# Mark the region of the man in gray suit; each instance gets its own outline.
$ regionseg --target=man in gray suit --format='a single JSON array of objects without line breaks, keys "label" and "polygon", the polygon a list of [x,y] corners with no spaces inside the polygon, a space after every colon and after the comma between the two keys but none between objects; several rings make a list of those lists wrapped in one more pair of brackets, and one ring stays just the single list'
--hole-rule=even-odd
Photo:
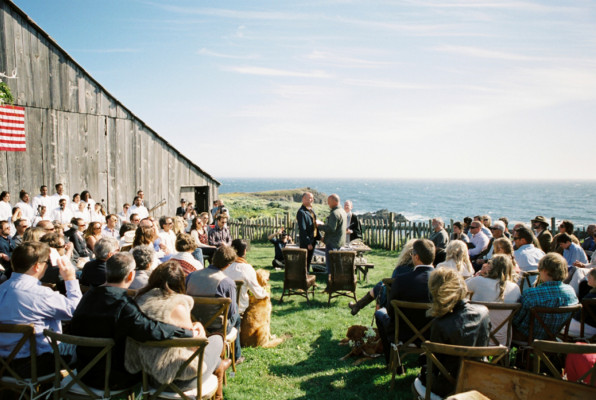
[{"label": "man in gray suit", "polygon": [[326,258],[327,274],[330,270],[329,265],[329,251],[337,250],[345,244],[347,224],[347,217],[345,211],[339,206],[340,202],[340,198],[337,194],[333,194],[328,197],[327,201],[331,211],[325,224],[319,221],[317,222],[319,230],[325,233],[324,241],[326,248],[325,252]]}]

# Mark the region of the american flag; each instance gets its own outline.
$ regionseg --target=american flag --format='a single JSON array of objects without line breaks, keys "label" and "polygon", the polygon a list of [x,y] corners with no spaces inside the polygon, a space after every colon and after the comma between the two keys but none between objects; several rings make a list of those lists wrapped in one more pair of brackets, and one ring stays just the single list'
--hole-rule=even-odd
[{"label": "american flag", "polygon": [[0,150],[9,151],[26,151],[25,122],[25,109],[22,107],[7,105],[2,105],[0,108]]}]

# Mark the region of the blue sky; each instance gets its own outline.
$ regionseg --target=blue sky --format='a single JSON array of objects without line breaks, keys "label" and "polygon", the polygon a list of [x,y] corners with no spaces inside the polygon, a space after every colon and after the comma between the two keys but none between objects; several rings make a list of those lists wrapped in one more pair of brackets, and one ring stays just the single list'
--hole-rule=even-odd
[{"label": "blue sky", "polygon": [[111,93],[173,145],[215,177],[336,177],[494,179],[593,179],[592,166],[596,137],[596,1],[466,1],[432,0],[410,1],[339,0],[297,1],[65,1],[19,0],[15,2]]}]

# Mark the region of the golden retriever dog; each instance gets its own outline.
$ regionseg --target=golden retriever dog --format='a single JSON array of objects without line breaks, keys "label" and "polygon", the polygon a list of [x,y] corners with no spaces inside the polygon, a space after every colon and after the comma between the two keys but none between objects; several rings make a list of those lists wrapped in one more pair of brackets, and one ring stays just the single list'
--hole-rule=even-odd
[{"label": "golden retriever dog", "polygon": [[360,357],[352,365],[358,365],[367,360],[378,357],[383,354],[383,345],[377,329],[369,326],[355,325],[349,327],[345,338],[340,341],[339,345],[347,345],[351,346],[351,351],[340,359],[345,360],[352,356]]},{"label": "golden retriever dog", "polygon": [[[270,348],[275,347],[284,341],[282,338],[275,338],[271,337],[270,330],[271,313],[272,307],[270,296],[263,299],[256,299],[251,293],[249,296],[249,304],[242,318],[240,334],[241,346]],[[256,270],[257,282],[269,292],[270,288],[268,283],[270,274],[267,270],[261,269]]]}]

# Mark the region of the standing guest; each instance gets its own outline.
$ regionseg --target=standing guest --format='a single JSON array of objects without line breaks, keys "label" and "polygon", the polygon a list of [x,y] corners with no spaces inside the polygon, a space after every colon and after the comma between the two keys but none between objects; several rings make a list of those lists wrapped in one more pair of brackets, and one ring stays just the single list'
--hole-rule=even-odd
[{"label": "standing guest", "polygon": [[533,219],[531,221],[535,236],[536,236],[540,245],[541,250],[546,253],[550,251],[552,244],[553,239],[552,235],[548,229],[550,225],[544,216],[537,216]]},{"label": "standing guest", "polygon": [[186,212],[186,201],[183,197],[180,201],[180,208],[179,206],[176,210],[176,216],[184,216]]},{"label": "standing guest", "polygon": [[346,200],[344,203],[344,210],[346,214],[347,224],[348,224],[346,242],[350,242],[357,239],[362,239],[362,234],[361,225],[357,216],[354,214],[352,212],[353,205],[351,200]]},{"label": "standing guest", "polygon": [[[438,269],[432,272],[428,283],[429,291],[433,299],[431,308],[427,312],[427,316],[435,318],[432,323],[430,333],[430,342],[463,346],[484,347],[488,345],[491,326],[489,312],[485,306],[472,304],[466,299],[467,289],[462,277],[453,270],[445,269]],[[454,391],[455,387],[441,372],[434,369],[432,383],[431,392],[442,397],[446,397]],[[459,357],[440,355],[436,356],[449,372],[457,376],[461,361]],[[419,378],[426,387],[426,374],[422,371]]]},{"label": "standing guest", "polygon": [[553,237],[553,243],[552,241],[551,251],[555,251],[562,255],[563,253],[563,249],[557,245],[557,239],[560,234],[566,233],[572,238],[572,242],[579,245],[580,243],[578,238],[574,234],[574,225],[571,221],[567,220],[563,220],[559,225],[559,233]]},{"label": "standing guest", "polygon": [[141,205],[145,207],[145,208],[149,208],[149,206],[147,202],[146,202],[144,197],[144,193],[142,189],[139,189],[137,192],[137,197],[139,197],[141,202]]},{"label": "standing guest", "polygon": [[264,288],[260,286],[257,280],[257,276],[253,266],[248,263],[245,258],[248,246],[246,241],[242,239],[234,239],[232,242],[232,247],[235,251],[237,256],[235,261],[227,268],[223,271],[226,276],[235,281],[242,281],[245,283],[241,286],[238,302],[240,316],[241,314],[242,316],[249,305],[249,289],[256,299],[262,299],[268,297],[269,293]]},{"label": "standing guest", "polygon": [[557,238],[557,247],[563,248],[563,256],[567,263],[568,267],[572,267],[577,261],[584,264],[588,264],[588,260],[582,248],[577,244],[572,242],[572,239],[570,235],[566,233],[560,233]]},{"label": "standing guest", "polygon": [[104,228],[102,230],[102,236],[107,237],[111,237],[117,240],[121,239],[120,238],[119,230],[117,228],[118,220],[119,222],[117,215],[113,214],[109,214],[106,218],[106,224]]},{"label": "standing guest", "polygon": [[317,241],[320,239],[320,234],[317,225],[316,215],[312,206],[314,201],[314,196],[309,192],[305,192],[302,197],[302,205],[298,211],[296,216],[299,232],[299,246],[303,249],[307,249],[307,267],[309,272]]},{"label": "standing guest", "polygon": [[92,254],[91,250],[87,248],[86,241],[85,243],[84,233],[87,226],[85,222],[82,218],[76,218],[76,217],[71,220],[71,229],[64,234],[66,235],[73,244],[74,248],[74,252],[73,254],[75,262],[78,262],[79,258],[90,258]]},{"label": "standing guest", "polygon": [[131,253],[135,261],[135,277],[129,288],[137,290],[146,286],[151,272],[151,267],[155,256],[155,252],[152,246],[136,246]]},{"label": "standing guest", "polygon": [[68,195],[64,193],[64,187],[62,183],[59,183],[55,185],[55,190],[56,192],[51,196],[52,204],[52,209],[58,208],[59,206],[60,200],[63,199],[67,202],[67,206],[70,199]]},{"label": "standing guest", "polygon": [[2,191],[0,194],[0,220],[4,220],[7,221],[12,215],[12,207],[10,203],[10,193],[7,191]]},{"label": "standing guest", "polygon": [[47,211],[47,207],[44,205],[39,205],[37,214],[34,218],[32,225],[32,226],[36,226],[41,223],[39,222],[46,221],[51,221],[51,219],[48,212]]},{"label": "standing guest", "polygon": [[[193,296],[215,297],[218,298],[223,297],[231,299],[228,315],[228,333],[235,326],[239,332],[241,321],[238,311],[236,296],[236,285],[234,281],[225,275],[224,271],[236,260],[236,253],[233,248],[222,244],[216,251],[213,257],[213,262],[209,267],[192,273],[188,276],[186,281],[187,287],[187,294]],[[237,366],[245,360],[241,355],[240,336],[238,333],[235,345],[235,357]],[[198,318],[208,320],[211,316],[213,309],[205,307],[198,310]],[[210,325],[214,331],[222,328],[222,326],[217,324]]]},{"label": "standing guest", "polygon": [[24,234],[27,228],[29,228],[29,222],[26,218],[22,218],[15,221],[14,224],[16,232],[14,236],[12,238],[13,248],[15,248],[22,243]]},{"label": "standing guest", "polygon": [[[519,340],[528,340],[530,320],[531,316],[530,309],[535,306],[548,307],[554,308],[578,304],[578,300],[574,291],[570,286],[562,282],[567,276],[567,267],[565,259],[560,255],[556,253],[549,253],[540,260],[538,267],[541,282],[540,286],[529,288],[522,293],[521,300],[522,307],[518,313],[513,317],[513,338]],[[554,314],[544,321],[551,332],[559,332],[568,315],[566,314]],[[534,324],[533,339],[547,339],[546,330],[538,323]],[[514,236],[518,233],[514,231]]]},{"label": "standing guest", "polygon": [[[47,287],[41,285],[40,278],[45,274],[49,261],[50,248],[46,243],[30,242],[17,247],[13,254],[13,266],[14,272],[8,281],[0,285],[0,324],[33,324],[35,328],[35,338],[37,353],[36,363],[38,376],[46,375],[54,372],[55,365],[53,351],[48,341],[42,333],[45,328],[57,332],[62,332],[61,321],[71,319],[82,296],[80,290],[73,267],[62,260],[58,260],[59,273],[65,284],[66,290],[66,296]],[[30,377],[31,369],[29,341],[27,341],[10,365],[21,377]],[[2,334],[0,338],[0,357],[7,358],[16,345],[22,336],[15,334]]]},{"label": "standing guest", "polygon": [[[395,339],[395,313],[390,300],[401,300],[413,302],[427,303],[431,301],[428,285],[429,278],[434,268],[432,264],[434,260],[435,252],[434,244],[429,239],[418,239],[413,242],[412,256],[413,270],[400,275],[393,282],[390,293],[387,299],[387,308],[382,308],[376,311],[374,315],[377,326],[383,345],[385,359],[388,365],[391,346]],[[420,330],[429,320],[426,316],[424,310],[403,310],[406,317]],[[400,328],[398,340],[403,341],[410,339],[413,335],[411,328],[405,325]]]},{"label": "standing guest", "polygon": [[34,212],[35,212],[39,213],[39,207],[41,206],[45,206],[47,210],[51,210],[52,208],[52,201],[49,195],[48,194],[48,188],[45,184],[40,187],[40,194],[34,197],[33,200],[32,205]]},{"label": "standing guest", "polygon": [[108,237],[100,238],[95,245],[95,260],[89,261],[84,265],[81,276],[81,284],[94,287],[102,285],[106,282],[106,264],[107,260],[119,251],[119,244],[116,239]]},{"label": "standing guest", "polygon": [[434,244],[436,249],[446,249],[446,247],[449,242],[449,236],[447,232],[444,228],[444,221],[440,218],[433,218],[432,220],[433,234],[429,238]]},{"label": "standing guest", "polygon": [[161,229],[158,235],[161,240],[161,242],[164,246],[163,250],[165,254],[172,254],[176,251],[175,246],[176,236],[173,230],[173,219],[170,217],[162,216],[159,220],[159,224]]},{"label": "standing guest", "polygon": [[268,240],[274,245],[275,254],[272,263],[273,267],[285,268],[285,260],[283,254],[283,249],[288,243],[291,244],[292,240],[285,230],[282,228],[276,232],[275,232],[268,236]]},{"label": "standing guest", "polygon": [[22,210],[22,217],[28,220],[29,224],[32,224],[35,216],[35,212],[29,203],[30,199],[29,193],[24,190],[21,190],[19,195],[20,201],[14,205]]},{"label": "standing guest", "polygon": [[77,204],[79,204],[78,209],[77,211],[73,212],[73,216],[76,218],[84,219],[82,220],[87,224],[91,222],[91,212],[87,203],[83,201],[81,201]]},{"label": "standing guest", "polygon": [[201,250],[202,254],[210,259],[214,253],[217,247],[209,245],[208,234],[208,227],[209,215],[207,212],[203,212],[193,220],[192,228],[190,234],[194,241],[197,246],[197,248]]},{"label": "standing guest", "polygon": [[73,213],[79,210],[79,204],[81,200],[80,194],[79,193],[75,193],[72,198],[72,200],[69,206],[70,208]]},{"label": "standing guest", "polygon": [[327,273],[328,275],[330,272],[330,268],[329,251],[338,250],[345,245],[345,234],[347,227],[347,218],[344,210],[339,206],[340,202],[340,197],[336,194],[332,194],[327,198],[327,202],[330,209],[330,213],[325,224],[317,220],[317,226],[320,231],[326,233],[323,240],[325,244],[325,250]]},{"label": "standing guest", "polygon": [[222,245],[230,246],[232,241],[231,235],[227,226],[228,217],[223,213],[217,216],[217,224],[214,228],[210,230],[208,234],[208,238],[209,244],[213,246],[218,247]]},{"label": "standing guest", "polygon": [[128,212],[130,208],[130,204],[128,203],[124,203],[122,207],[122,211],[117,214],[117,216],[119,220],[120,225],[124,224],[126,222],[130,222],[129,215],[128,217]]},{"label": "standing guest", "polygon": [[10,269],[10,265],[11,255],[14,248],[9,236],[10,234],[10,224],[6,221],[0,221],[0,264],[4,269],[6,271]]},{"label": "standing guest", "polygon": [[185,233],[177,235],[175,246],[176,253],[172,255],[171,260],[177,261],[181,266],[186,276],[196,271],[204,268],[203,263],[197,260],[193,255],[194,250],[196,249],[196,245],[191,236]]},{"label": "standing guest", "polygon": [[481,230],[483,225],[478,221],[473,221],[470,225],[470,232],[472,236],[470,240],[471,247],[468,251],[471,260],[476,259],[488,246],[490,240]]},{"label": "standing guest", "polygon": [[102,238],[102,230],[100,222],[91,222],[83,235],[88,249],[94,251],[95,244],[98,240]]},{"label": "standing guest", "polygon": [[452,269],[456,271],[465,279],[467,279],[473,276],[475,271],[470,261],[466,244],[463,241],[458,240],[451,242],[447,245],[446,254],[446,260],[443,262],[438,264],[436,268],[442,267]]},{"label": "standing guest", "polygon": [[141,220],[148,217],[149,215],[148,211],[146,207],[142,205],[142,200],[140,197],[136,196],[134,199],[133,204],[130,208],[128,212],[129,212],[129,217],[132,223],[132,216],[133,214],[137,214],[140,220]]},{"label": "standing guest", "polygon": [[465,243],[469,243],[469,237],[465,234],[462,222],[458,221],[457,221],[453,223],[453,232],[450,237],[449,240],[451,241],[455,240],[459,240],[465,242]]},{"label": "standing guest", "polygon": [[85,190],[86,191],[81,192],[81,201],[85,202],[87,206],[88,210],[90,210],[90,211],[95,209],[95,201],[92,197],[89,191]]},{"label": "standing guest", "polygon": [[[195,335],[193,331],[153,320],[144,315],[135,302],[128,296],[126,291],[134,279],[135,273],[135,265],[133,257],[128,253],[117,253],[106,262],[106,284],[89,290],[79,304],[73,315],[71,326],[72,335],[91,337],[112,338],[116,342],[112,352],[110,373],[108,385],[113,390],[127,388],[137,384],[140,380],[140,374],[129,374],[124,366],[124,361],[127,337],[142,342],[152,340],[163,340],[178,337],[191,337]],[[81,379],[93,388],[103,388],[105,384],[104,380],[106,361],[104,357]],[[93,360],[102,349],[81,346],[77,346],[76,352],[78,369],[82,368]]]},{"label": "standing guest", "polygon": [[58,207],[53,210],[50,216],[52,221],[57,221],[63,225],[68,225],[74,216],[71,210],[67,205],[67,200],[61,197],[58,201]]}]

